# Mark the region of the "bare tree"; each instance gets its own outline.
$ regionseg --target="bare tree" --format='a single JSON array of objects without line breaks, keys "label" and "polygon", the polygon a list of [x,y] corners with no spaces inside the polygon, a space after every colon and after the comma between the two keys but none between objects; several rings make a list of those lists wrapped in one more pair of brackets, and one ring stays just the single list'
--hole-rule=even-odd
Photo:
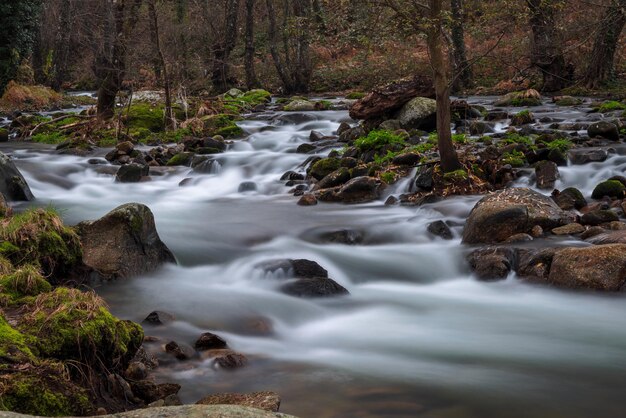
[{"label": "bare tree", "polygon": [[213,60],[212,83],[215,90],[220,93],[229,89],[235,83],[231,76],[230,65],[230,56],[236,45],[236,41],[238,32],[237,27],[240,0],[226,0],[225,15],[225,23],[223,32],[223,36],[217,38],[213,46]]},{"label": "bare tree", "polygon": [[464,0],[451,0],[451,36],[455,77],[453,85],[456,90],[471,87],[473,83],[473,76],[472,67],[467,58],[464,27]]},{"label": "bare tree", "polygon": [[167,63],[163,51],[161,47],[159,27],[159,22],[156,4],[156,0],[148,0],[148,8],[152,27],[154,31],[154,36],[155,48],[157,52],[160,64],[160,72],[163,76],[163,81],[165,92],[165,113],[164,117],[166,130],[176,130],[176,120],[172,109],[171,88],[171,83]]},{"label": "bare tree", "polygon": [[255,0],[246,0],[246,13],[245,36],[245,63],[244,63],[246,75],[246,85],[248,89],[253,89],[259,87],[259,82],[256,75],[254,59],[255,52],[254,23],[255,16],[254,15]]}]

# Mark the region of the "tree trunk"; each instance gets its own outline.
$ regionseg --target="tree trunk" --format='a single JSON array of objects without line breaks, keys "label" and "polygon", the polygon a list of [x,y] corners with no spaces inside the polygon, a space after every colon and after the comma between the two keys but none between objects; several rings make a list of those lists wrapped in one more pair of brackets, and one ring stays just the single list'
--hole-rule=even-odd
[{"label": "tree trunk", "polygon": [[154,31],[155,47],[160,63],[160,67],[163,77],[165,92],[165,113],[164,117],[165,121],[165,130],[176,130],[176,122],[173,111],[172,106],[170,82],[167,65],[160,43],[160,39],[158,19],[156,8],[155,0],[150,0],[148,3],[148,7]]},{"label": "tree trunk", "polygon": [[442,30],[444,17],[442,7],[442,0],[430,0],[430,22],[427,32],[427,41],[433,75],[437,106],[437,125],[438,145],[441,163],[441,167],[444,172],[450,172],[462,168],[452,142],[450,103],[450,88],[447,74],[448,70],[447,55],[444,51],[444,46]]},{"label": "tree trunk", "polygon": [[464,31],[464,9],[463,0],[451,0],[451,32],[454,63],[454,81],[453,86],[455,90],[461,90],[473,86],[473,75],[471,66],[467,59]]},{"label": "tree trunk", "polygon": [[295,62],[294,60],[293,75],[295,92],[307,93],[309,90],[309,86],[312,73],[312,68],[309,49],[310,43],[310,25],[311,5],[310,0],[293,0],[293,4],[296,29]]},{"label": "tree trunk", "polygon": [[319,28],[322,32],[326,32],[326,26],[323,8],[320,2],[320,0],[312,0],[312,8],[315,20]]},{"label": "tree trunk", "polygon": [[269,22],[268,29],[269,47],[272,58],[279,77],[284,87],[285,92],[290,92],[292,89],[292,81],[285,65],[279,51],[279,39],[277,31],[277,27],[275,11],[273,5],[273,0],[266,0],[266,4]]},{"label": "tree trunk", "polygon": [[230,56],[236,44],[237,32],[237,25],[239,6],[239,0],[228,0],[226,6],[226,13],[223,37],[216,42],[214,46],[214,60],[212,78],[212,83],[216,91],[220,93],[227,91],[234,83],[230,74]]},{"label": "tree trunk", "polygon": [[254,12],[255,0],[246,0],[246,14],[245,37],[246,35],[245,61],[246,85],[249,90],[259,87],[259,82],[256,75],[254,60],[255,51],[254,38]]},{"label": "tree trunk", "polygon": [[[95,64],[95,72],[100,81],[98,92],[97,113],[99,119],[106,120],[112,118],[115,110],[115,101],[117,94],[121,88],[125,73],[127,43],[129,37],[139,18],[139,11],[142,0],[121,0],[109,1],[108,6],[107,21],[112,27],[104,30],[114,30],[113,34],[105,34],[107,39],[99,51]],[[131,4],[127,14],[126,10],[126,4]]]},{"label": "tree trunk", "polygon": [[533,35],[531,50],[531,63],[541,71],[543,78],[543,85],[542,90],[547,91],[557,91],[562,89],[567,86],[568,80],[567,69],[563,52],[561,37],[557,27],[556,17],[557,7],[552,0],[526,0],[530,11],[530,23]]},{"label": "tree trunk", "polygon": [[622,31],[626,23],[626,0],[613,0],[613,7],[608,7],[598,26],[597,34],[595,39],[593,48],[584,78],[585,85],[589,88],[593,89],[597,88],[614,78],[614,65],[615,55],[620,37]]}]

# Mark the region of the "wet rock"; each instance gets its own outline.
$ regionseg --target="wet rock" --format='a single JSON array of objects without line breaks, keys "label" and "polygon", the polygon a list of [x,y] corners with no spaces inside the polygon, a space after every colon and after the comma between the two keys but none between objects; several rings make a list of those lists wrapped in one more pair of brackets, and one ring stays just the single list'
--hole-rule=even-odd
[{"label": "wet rock", "polygon": [[472,121],[469,126],[469,131],[471,135],[482,135],[487,133],[491,133],[495,132],[494,128],[488,123],[483,121]]},{"label": "wet rock", "polygon": [[354,142],[358,138],[366,136],[366,133],[362,126],[358,126],[347,130],[341,133],[339,137],[339,142],[346,143],[350,143]]},{"label": "wet rock", "polygon": [[535,165],[535,171],[537,187],[541,189],[553,189],[557,180],[560,176],[557,164],[551,161],[541,161]]},{"label": "wet rock", "polygon": [[174,315],[163,311],[152,311],[142,322],[143,324],[158,325],[164,325],[171,322],[175,320]]},{"label": "wet rock", "polygon": [[313,206],[318,204],[317,198],[313,194],[309,193],[307,193],[303,195],[302,196],[297,203],[300,206]]},{"label": "wet rock", "polygon": [[287,171],[282,175],[280,179],[281,181],[296,180],[296,181],[305,179],[305,175],[298,173],[294,171]]},{"label": "wet rock", "polygon": [[395,119],[389,119],[384,121],[380,124],[378,128],[384,130],[395,131],[403,129],[403,125],[402,124],[399,120]]},{"label": "wet rock", "polygon": [[116,175],[116,182],[125,183],[129,183],[140,182],[144,176],[148,176],[149,172],[149,167],[146,165],[142,165],[134,163],[130,163],[132,164],[127,164],[120,167]]},{"label": "wet rock", "polygon": [[213,149],[219,152],[226,150],[227,146],[224,140],[221,136],[217,136],[213,137],[207,137],[203,139],[202,146],[198,148],[199,152],[202,148],[207,149]]},{"label": "wet rock", "polygon": [[610,210],[597,210],[584,214],[581,218],[580,223],[584,225],[597,226],[606,223],[616,221],[619,219],[616,213]]},{"label": "wet rock", "polygon": [[213,363],[220,368],[229,369],[234,369],[243,367],[247,365],[248,361],[247,357],[240,353],[235,352],[231,350],[214,350],[205,352],[207,354],[213,355],[214,357]]},{"label": "wet rock", "polygon": [[309,139],[312,142],[320,141],[325,139],[325,138],[324,134],[318,131],[314,131],[314,130],[310,132]]},{"label": "wet rock", "polygon": [[587,132],[590,138],[599,137],[614,141],[619,141],[619,132],[618,127],[614,124],[610,122],[604,121],[598,121],[588,126]]},{"label": "wet rock", "polygon": [[120,206],[107,214],[99,220],[82,222],[77,227],[83,249],[83,262],[105,278],[124,278],[138,275],[153,271],[165,263],[176,263],[175,259],[172,253],[161,240],[156,230],[153,214],[147,206],[135,203],[131,203]]},{"label": "wet rock", "polygon": [[433,167],[429,166],[421,167],[416,175],[414,185],[419,190],[427,191],[431,191],[434,185],[433,174]]},{"label": "wet rock", "polygon": [[282,270],[291,277],[301,278],[328,277],[328,271],[316,262],[311,260],[303,259],[284,259],[280,260],[275,260],[256,266],[268,272],[274,272],[280,270]]},{"label": "wet rock", "polygon": [[364,238],[362,233],[358,231],[345,229],[342,230],[327,232],[321,235],[320,238],[321,241],[327,243],[336,243],[350,245],[356,245],[362,243]]},{"label": "wet rock", "polygon": [[567,166],[568,158],[567,160],[567,155],[562,151],[558,149],[553,149],[549,151],[548,156],[548,160],[553,162],[559,166]]},{"label": "wet rock", "polygon": [[196,402],[196,404],[203,405],[237,405],[251,407],[270,412],[278,412],[281,401],[279,395],[273,392],[255,392],[250,394],[240,393],[228,393],[214,394],[207,396]]},{"label": "wet rock", "polygon": [[518,262],[517,273],[519,277],[527,279],[540,280],[546,280],[548,276],[553,257],[557,249],[551,248],[545,248],[547,249],[535,250],[520,250],[518,253]]},{"label": "wet rock", "polygon": [[158,384],[158,385],[151,381],[145,380],[140,380],[142,381],[130,382],[130,384],[133,394],[148,404],[167,397],[176,394],[180,391],[181,385],[170,383]]},{"label": "wet rock", "polygon": [[579,210],[587,205],[587,202],[582,193],[578,189],[571,187],[567,188],[560,192],[553,193],[552,197],[555,202],[561,209],[566,210],[570,210],[575,209]]},{"label": "wet rock", "polygon": [[554,235],[572,235],[579,234],[585,231],[586,228],[582,225],[578,223],[572,223],[561,227],[555,228],[551,231]]},{"label": "wet rock", "polygon": [[363,203],[372,201],[380,198],[380,192],[381,184],[379,180],[375,178],[363,176],[352,179],[340,188],[336,194],[337,200],[344,203]]},{"label": "wet rock", "polygon": [[504,241],[506,243],[517,243],[528,242],[533,241],[534,238],[530,234],[524,233],[519,233],[511,236]]},{"label": "wet rock", "polygon": [[527,111],[522,111],[512,116],[511,121],[511,125],[514,126],[519,126],[534,123],[535,119],[533,114],[531,112]]},{"label": "wet rock", "polygon": [[303,154],[311,153],[311,152],[316,150],[318,148],[317,147],[311,144],[305,143],[303,143],[296,148],[296,153]]},{"label": "wet rock", "polygon": [[319,181],[334,171],[341,167],[341,160],[338,158],[325,158],[319,160],[311,165],[310,169],[308,171],[308,175],[314,178]]},{"label": "wet rock", "polygon": [[187,344],[181,343],[175,341],[171,341],[165,345],[165,349],[166,353],[173,355],[177,359],[182,361],[187,360],[194,358],[196,354],[193,348]]},{"label": "wet rock", "polygon": [[257,184],[254,182],[243,182],[239,185],[238,190],[238,192],[241,193],[248,192],[252,192],[257,190]]},{"label": "wet rock", "polygon": [[491,121],[504,120],[509,118],[509,115],[507,111],[493,110],[495,111],[490,111],[485,117],[486,122],[487,121]]},{"label": "wet rock", "polygon": [[344,184],[351,179],[351,175],[349,169],[344,167],[342,167],[326,176],[316,184],[316,189],[323,189],[332,187],[336,187]]},{"label": "wet rock", "polygon": [[284,107],[284,110],[290,112],[315,111],[315,104],[310,101],[301,99],[297,99],[292,101]]},{"label": "wet rock", "polygon": [[600,149],[580,149],[576,150],[569,150],[569,158],[572,164],[579,165],[585,164],[593,162],[603,162],[608,158],[608,154],[606,150]]},{"label": "wet rock", "polygon": [[341,123],[336,133],[340,136],[345,132],[351,129],[351,127],[349,123],[345,122],[341,122]]},{"label": "wet rock", "polygon": [[508,93],[504,96],[498,99],[493,105],[503,107],[506,106],[540,106],[542,103],[541,96],[539,92],[533,89],[527,89],[529,90]]},{"label": "wet rock", "polygon": [[428,232],[435,236],[442,238],[446,240],[449,240],[453,238],[452,232],[446,223],[440,220],[428,224],[427,228]]},{"label": "wet rock", "polygon": [[534,238],[538,238],[543,236],[544,231],[542,227],[538,225],[535,225],[531,230],[531,231],[530,235]]},{"label": "wet rock", "polygon": [[601,245],[584,248],[568,248],[557,251],[553,258],[548,279],[550,283],[567,288],[588,289],[607,291],[617,291],[622,290],[626,282],[626,244],[611,244],[609,245]]},{"label": "wet rock", "polygon": [[436,128],[436,101],[432,99],[423,97],[416,97],[405,104],[395,116],[404,130],[405,129],[421,129],[429,131],[430,130]]},{"label": "wet rock", "polygon": [[626,188],[620,181],[616,180],[608,180],[598,184],[594,189],[592,193],[592,199],[601,199],[606,196],[619,199],[623,198],[625,193]]},{"label": "wet rock", "polygon": [[476,250],[472,252],[467,256],[467,260],[473,272],[479,280],[490,281],[506,279],[510,272],[514,269],[516,260],[516,251],[507,247],[489,247]]},{"label": "wet rock", "polygon": [[392,163],[396,165],[410,166],[414,166],[420,162],[422,157],[420,154],[413,152],[401,154],[393,158]]},{"label": "wet rock", "polygon": [[1,152],[0,153],[0,192],[10,201],[29,201],[35,199],[25,179],[8,156]]},{"label": "wet rock", "polygon": [[479,201],[470,213],[463,232],[463,242],[468,244],[481,243],[495,243],[504,241],[511,236],[520,233],[529,233],[537,224],[546,230],[561,226],[564,222],[565,215],[552,199],[527,188],[510,188],[490,194]]},{"label": "wet rock", "polygon": [[226,341],[219,336],[215,334],[209,332],[205,332],[197,339],[194,345],[194,348],[199,351],[203,351],[215,349],[223,349],[227,347]]},{"label": "wet rock", "polygon": [[8,142],[9,140],[9,132],[8,130],[4,128],[0,128],[0,143]]},{"label": "wet rock", "polygon": [[144,380],[147,376],[147,368],[143,363],[139,362],[131,362],[127,368],[125,372],[125,377],[131,380]]},{"label": "wet rock", "polygon": [[87,163],[91,165],[107,165],[108,163],[109,162],[105,160],[107,159],[97,158],[90,158],[92,159],[88,159]]},{"label": "wet rock", "polygon": [[134,150],[134,145],[133,143],[129,141],[125,141],[125,142],[118,143],[115,147],[115,148],[118,152],[123,154],[130,155]]},{"label": "wet rock", "polygon": [[336,296],[345,295],[349,294],[348,290],[330,278],[324,277],[314,277],[310,278],[304,278],[291,281],[280,288],[283,293],[293,296],[305,298],[312,298]]}]

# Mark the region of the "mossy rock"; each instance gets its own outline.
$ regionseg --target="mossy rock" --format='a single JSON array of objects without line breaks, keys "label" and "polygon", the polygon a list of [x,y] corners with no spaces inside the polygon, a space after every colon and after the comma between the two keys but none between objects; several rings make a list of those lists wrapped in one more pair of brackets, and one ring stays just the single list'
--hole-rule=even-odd
[{"label": "mossy rock", "polygon": [[55,211],[48,209],[34,209],[13,216],[5,220],[0,226],[0,253],[16,266],[20,266],[28,264],[38,264],[43,274],[55,283],[67,278],[68,274],[82,262],[82,250],[78,236],[73,229],[64,226],[62,221]]},{"label": "mossy rock", "polygon": [[288,104],[284,108],[284,110],[289,112],[304,111],[312,111],[317,109],[314,103],[306,99],[298,98],[293,100]]},{"label": "mossy rock", "polygon": [[9,138],[9,132],[8,130],[4,128],[0,128],[0,142],[8,142]]},{"label": "mossy rock", "polygon": [[8,324],[1,311],[0,312],[0,373],[2,370],[4,360],[7,359],[14,363],[19,361],[32,359],[34,357],[26,342],[26,337]]},{"label": "mossy rock", "polygon": [[340,168],[341,164],[341,160],[338,158],[325,158],[319,160],[310,167],[308,174],[312,177],[318,180],[321,180],[329,174]]},{"label": "mossy rock", "polygon": [[346,95],[346,99],[351,100],[357,100],[362,98],[365,97],[366,93],[360,92],[351,92]]},{"label": "mossy rock", "polygon": [[117,319],[107,309],[104,301],[93,292],[82,292],[76,289],[59,288],[54,291],[39,295],[33,303],[29,305],[29,310],[20,321],[19,328],[22,332],[35,338],[29,343],[40,356],[62,360],[74,360],[98,369],[113,371],[123,370],[139,348],[143,340],[143,330],[137,323]]},{"label": "mossy rock", "polygon": [[623,198],[624,196],[625,187],[620,181],[614,180],[608,180],[598,184],[594,189],[592,193],[592,199],[600,199],[605,196],[617,198]]},{"label": "mossy rock", "polygon": [[181,152],[172,157],[167,163],[167,166],[190,166],[193,158],[195,154],[192,152]]},{"label": "mossy rock", "polygon": [[151,132],[163,132],[165,127],[164,122],[164,110],[163,106],[153,106],[148,103],[138,102],[131,106],[124,118],[126,126],[131,130],[145,129]]},{"label": "mossy rock", "polygon": [[62,364],[47,362],[24,370],[0,375],[0,410],[5,410],[39,416],[79,416],[89,414],[92,409],[90,402],[85,390],[69,380],[67,371]]},{"label": "mossy rock", "polygon": [[234,137],[242,134],[243,130],[235,123],[236,119],[241,119],[232,115],[220,114],[215,115],[211,115],[201,118],[203,125],[203,133],[208,136],[214,136],[219,135],[223,137]]},{"label": "mossy rock", "polygon": [[[42,276],[38,268],[34,266],[26,265],[8,274],[3,274],[0,278],[0,292],[10,297],[12,301],[18,301],[23,298],[37,295],[51,291],[52,287],[48,281]],[[0,264],[2,264],[1,259]]]}]

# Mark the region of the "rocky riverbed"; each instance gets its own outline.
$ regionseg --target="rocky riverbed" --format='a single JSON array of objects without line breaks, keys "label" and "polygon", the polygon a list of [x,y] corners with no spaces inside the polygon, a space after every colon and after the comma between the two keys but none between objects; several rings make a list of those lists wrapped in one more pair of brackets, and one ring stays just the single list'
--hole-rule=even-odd
[{"label": "rocky riverbed", "polygon": [[[159,383],[180,383],[179,399],[191,404],[212,393],[273,391],[281,395],[281,411],[304,417],[369,416],[479,417],[624,416],[621,382],[626,371],[626,337],[620,319],[626,312],[622,290],[626,281],[624,252],[624,170],[622,110],[586,99],[496,103],[496,97],[471,97],[458,104],[456,145],[466,162],[464,172],[445,177],[436,171],[436,154],[427,114],[410,118],[407,111],[389,116],[373,137],[351,119],[341,100],[329,101],[338,110],[317,111],[303,99],[296,109],[260,108],[236,123],[245,133],[236,139],[186,140],[173,146],[119,145],[114,149],[96,149],[84,156],[60,154],[51,146],[11,142],[0,144],[0,149],[13,158],[36,200],[12,205],[17,212],[32,204],[57,207],[68,225],[99,218],[128,201],[148,205],[166,251],[158,245],[148,252],[157,260],[179,262],[154,269],[132,260],[125,265],[106,263],[116,258],[104,252],[102,266],[88,255],[84,258],[95,270],[96,290],[118,317],[143,323],[145,356],[159,366],[138,371]],[[112,239],[111,214],[78,230],[92,232],[95,243]],[[113,240],[129,252],[135,227],[130,215],[125,238]],[[118,172],[134,163],[140,171],[134,174]],[[418,112],[428,112],[428,101],[422,101]],[[151,227],[140,242],[151,242]]]}]

